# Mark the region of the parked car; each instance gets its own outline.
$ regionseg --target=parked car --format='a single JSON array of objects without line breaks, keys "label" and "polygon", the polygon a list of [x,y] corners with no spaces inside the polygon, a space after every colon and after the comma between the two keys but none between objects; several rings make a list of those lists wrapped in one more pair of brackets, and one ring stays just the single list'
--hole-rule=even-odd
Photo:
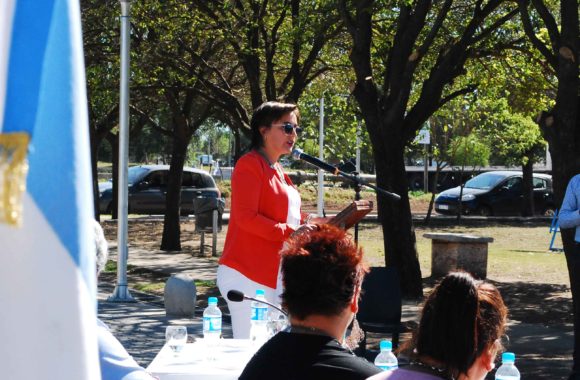
[{"label": "parked car", "polygon": [[[512,171],[491,171],[476,176],[466,182],[463,191],[461,201],[463,214],[469,214],[486,216],[493,215],[520,215],[523,208],[523,185],[522,172]],[[547,215],[553,215],[555,208],[552,187],[552,179],[550,175],[534,173],[533,179],[534,206],[536,214]],[[458,211],[460,187],[455,187],[440,193],[435,200],[435,209],[438,213],[452,215],[456,215]]]},{"label": "parked car", "polygon": [[[169,165],[141,165],[128,168],[128,205],[129,213],[140,214],[165,214],[165,207],[169,170]],[[195,214],[193,199],[197,197],[216,198],[221,198],[221,194],[210,174],[202,170],[185,167],[183,173],[181,195],[181,215]],[[100,213],[111,213],[112,207],[112,180],[99,184]]]}]

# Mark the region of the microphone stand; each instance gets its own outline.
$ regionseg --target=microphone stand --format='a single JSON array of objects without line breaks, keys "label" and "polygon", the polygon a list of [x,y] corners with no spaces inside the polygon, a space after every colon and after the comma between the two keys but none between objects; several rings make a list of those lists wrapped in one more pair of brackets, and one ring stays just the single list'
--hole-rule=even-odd
[{"label": "microphone stand", "polygon": [[[353,172],[353,175],[356,180],[354,188],[355,190],[355,201],[357,201],[361,199],[361,195],[360,193],[362,189],[360,182],[359,172]],[[354,240],[356,245],[358,246],[359,226],[359,222],[357,222],[354,227]]]},{"label": "microphone stand", "polygon": [[260,303],[265,304],[273,308],[281,313],[286,317],[288,317],[288,313],[279,307],[275,305],[274,304],[264,300],[260,300],[255,298],[244,295],[244,299],[254,301]]},{"label": "microphone stand", "polygon": [[279,307],[272,303],[266,300],[257,299],[246,295],[243,292],[233,289],[227,292],[226,298],[230,301],[235,302],[242,302],[245,300],[249,300],[257,302],[263,304],[265,304],[275,309],[283,314],[287,317],[288,313]]},{"label": "microphone stand", "polygon": [[[336,167],[313,157],[304,154],[302,150],[297,148],[292,151],[292,158],[303,160],[312,165],[337,176],[341,176],[348,179],[354,183],[355,187],[355,200],[361,200],[360,191],[362,190],[362,186],[366,186],[376,191],[375,192],[395,201],[399,201],[402,197],[395,193],[390,192],[379,187],[371,184],[361,179],[358,172],[354,172],[353,175],[345,173]],[[358,243],[358,222],[355,225],[355,243]]]},{"label": "microphone stand", "polygon": [[[354,183],[355,195],[355,201],[361,200],[361,191],[363,186],[365,186],[375,190],[376,193],[381,194],[392,200],[397,201],[401,199],[401,198],[398,194],[389,192],[377,186],[371,184],[367,182],[360,178],[360,174],[357,172],[353,172],[352,175],[341,171],[337,169],[335,173],[337,175],[339,175],[350,180]],[[354,227],[354,241],[358,246],[359,227],[359,223],[357,222]]]},{"label": "microphone stand", "polygon": [[[392,200],[397,201],[401,200],[401,196],[395,193],[390,192],[379,187],[371,184],[361,179],[358,172],[354,172],[354,175],[351,175],[337,169],[333,174],[339,175],[352,181],[355,185],[359,187],[359,198],[360,196],[360,191],[362,188],[362,186],[368,187],[383,195]],[[356,186],[355,189],[356,192]]]},{"label": "microphone stand", "polygon": [[297,148],[292,151],[292,158],[299,160],[303,160],[312,165],[318,168],[328,172],[332,174],[346,178],[361,186],[365,186],[373,189],[377,192],[393,200],[397,201],[401,199],[400,195],[388,191],[366,182],[359,178],[357,173],[354,175],[347,174],[336,167],[306,154],[304,154],[302,150]]}]

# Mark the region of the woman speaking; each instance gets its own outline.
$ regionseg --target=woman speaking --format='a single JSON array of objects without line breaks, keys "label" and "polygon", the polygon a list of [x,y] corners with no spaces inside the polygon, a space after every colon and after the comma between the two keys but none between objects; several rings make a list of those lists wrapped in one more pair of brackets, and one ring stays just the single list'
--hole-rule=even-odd
[{"label": "woman speaking", "polygon": [[[283,243],[306,219],[306,215],[302,215],[300,195],[278,161],[282,155],[290,154],[301,131],[299,124],[299,112],[296,105],[276,102],[266,102],[257,108],[252,116],[251,125],[252,138],[251,151],[240,158],[236,164],[232,177],[232,191],[229,223],[223,252],[217,274],[217,284],[224,299],[230,289],[238,290],[249,296],[255,296],[255,289],[264,289],[267,300],[277,303],[277,292],[280,257],[279,252]],[[228,301],[234,338],[239,339],[249,338],[250,322],[250,302],[232,302]]]}]

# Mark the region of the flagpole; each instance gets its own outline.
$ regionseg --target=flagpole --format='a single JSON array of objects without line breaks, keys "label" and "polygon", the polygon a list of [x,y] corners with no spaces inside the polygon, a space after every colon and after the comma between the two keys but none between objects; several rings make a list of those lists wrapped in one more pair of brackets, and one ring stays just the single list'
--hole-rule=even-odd
[{"label": "flagpole", "polygon": [[135,302],[134,298],[130,295],[127,284],[128,235],[128,159],[129,137],[129,101],[130,49],[130,6],[131,0],[120,0],[121,10],[121,35],[120,80],[119,135],[119,159],[118,182],[118,241],[117,282],[114,293],[107,299],[112,302]]}]

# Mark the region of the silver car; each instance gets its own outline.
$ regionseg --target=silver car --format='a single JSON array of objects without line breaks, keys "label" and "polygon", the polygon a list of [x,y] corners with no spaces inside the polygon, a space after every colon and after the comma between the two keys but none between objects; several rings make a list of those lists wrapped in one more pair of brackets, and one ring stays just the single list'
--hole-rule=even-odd
[{"label": "silver car", "polygon": [[[167,187],[169,175],[169,165],[141,165],[128,168],[128,203],[129,213],[138,214],[165,214],[165,207]],[[193,199],[198,197],[213,198],[221,198],[221,194],[210,174],[202,170],[186,167],[183,172],[181,194],[181,215],[195,214]],[[113,196],[112,191],[112,180],[104,183],[99,183],[99,207],[101,213],[111,213]]]}]

